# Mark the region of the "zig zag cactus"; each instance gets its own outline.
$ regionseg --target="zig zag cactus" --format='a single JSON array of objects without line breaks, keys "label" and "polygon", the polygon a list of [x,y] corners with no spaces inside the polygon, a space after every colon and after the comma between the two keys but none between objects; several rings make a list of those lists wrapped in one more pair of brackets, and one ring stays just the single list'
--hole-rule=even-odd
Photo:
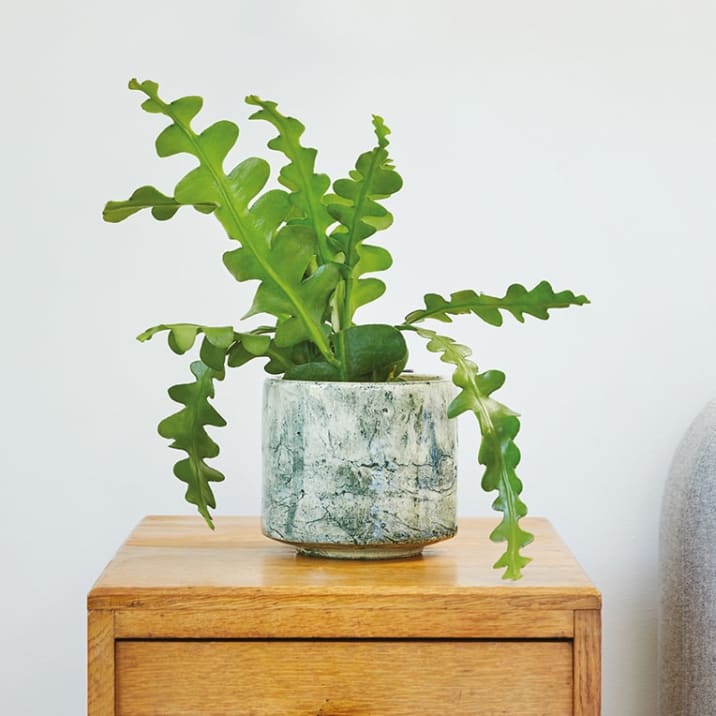
[{"label": "zig zag cactus", "polygon": [[203,336],[198,360],[190,365],[195,382],[171,387],[170,396],[185,407],[159,424],[159,432],[188,456],[175,464],[174,474],[187,484],[186,497],[213,527],[210,509],[216,507],[211,484],[225,478],[205,461],[218,455],[219,448],[206,431],[206,426],[224,426],[224,420],[208,401],[214,396],[214,383],[224,378],[225,366],[238,367],[255,358],[266,358],[265,371],[294,380],[397,381],[409,357],[403,333],[411,330],[429,342],[426,347],[454,366],[453,381],[461,390],[448,411],[452,418],[469,411],[476,417],[482,436],[478,459],[485,468],[482,487],[498,493],[493,506],[503,517],[490,538],[508,543],[495,567],[505,569],[504,577],[516,580],[529,560],[520,553],[533,537],[518,525],[527,510],[521,498],[522,485],[515,470],[521,456],[514,442],[520,425],[516,414],[490,396],[505,380],[499,370],[479,373],[468,348],[415,323],[429,318],[451,323],[451,316],[471,313],[493,325],[501,325],[503,310],[523,322],[525,314],[546,320],[551,309],[586,304],[588,300],[569,291],[555,293],[545,280],[530,290],[514,283],[501,298],[463,289],[446,298],[430,293],[424,296],[425,307],[409,313],[403,324],[354,324],[355,311],[383,295],[385,283],[370,274],[387,270],[393,263],[388,249],[364,241],[392,224],[393,218],[382,202],[403,187],[388,151],[389,129],[378,115],[372,116],[377,145],[360,155],[348,177],[332,182],[315,169],[317,150],[300,145],[304,124],[279,112],[276,103],[250,95],[245,101],[258,108],[250,118],[268,122],[279,132],[267,145],[288,158],[277,179],[287,189],[266,189],[270,168],[264,159],[249,157],[226,173],[224,164],[240,133],[234,122],[218,121],[197,134],[191,126],[204,101],[193,95],[168,103],[160,98],[156,82],[131,80],[130,88],[144,93],[143,109],[171,120],[155,141],[160,158],[182,153],[192,155],[198,164],[176,184],[172,197],[151,186],[141,186],[127,200],[107,202],[103,215],[107,222],[118,222],[146,208],[158,221],[172,218],[183,205],[216,217],[236,246],[223,254],[224,264],[237,281],[258,280],[254,301],[244,318],[267,313],[274,323],[241,330],[179,323],[154,326],[137,337],[143,341],[166,331],[170,348],[180,355],[191,349],[199,335]]}]

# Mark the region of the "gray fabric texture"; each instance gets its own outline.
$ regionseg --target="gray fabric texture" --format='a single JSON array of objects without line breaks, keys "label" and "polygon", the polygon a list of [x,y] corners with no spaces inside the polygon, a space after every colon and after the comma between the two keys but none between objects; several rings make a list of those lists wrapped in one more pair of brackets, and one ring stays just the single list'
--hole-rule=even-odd
[{"label": "gray fabric texture", "polygon": [[675,454],[665,489],[662,508],[660,536],[660,587],[658,656],[659,662],[659,716],[713,716],[716,712],[716,556],[713,551],[716,544],[716,400],[709,403],[691,425]]}]

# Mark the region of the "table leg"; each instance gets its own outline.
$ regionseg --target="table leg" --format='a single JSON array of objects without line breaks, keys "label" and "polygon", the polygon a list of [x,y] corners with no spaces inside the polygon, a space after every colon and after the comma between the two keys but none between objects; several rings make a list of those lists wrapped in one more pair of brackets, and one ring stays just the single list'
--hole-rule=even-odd
[{"label": "table leg", "polygon": [[88,716],[115,716],[115,677],[114,618],[113,611],[89,610],[88,618]]},{"label": "table leg", "polygon": [[599,610],[575,610],[573,657],[574,681],[574,716],[600,716],[601,712],[601,614]]}]

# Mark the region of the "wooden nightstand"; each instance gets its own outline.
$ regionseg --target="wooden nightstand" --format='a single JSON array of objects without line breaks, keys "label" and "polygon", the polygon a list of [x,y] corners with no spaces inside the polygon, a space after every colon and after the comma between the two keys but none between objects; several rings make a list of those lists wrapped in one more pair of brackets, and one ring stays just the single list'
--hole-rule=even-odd
[{"label": "wooden nightstand", "polygon": [[131,534],[88,595],[89,716],[208,715],[326,716],[451,714],[537,716],[598,716],[600,712],[600,595],[545,519],[524,519],[525,526],[537,536],[528,553],[534,558],[519,583],[507,583],[490,567],[501,551],[487,539],[493,519],[462,519],[457,538],[427,548],[421,559],[381,562],[348,562],[296,556],[292,549],[263,538],[256,518],[217,517],[213,534],[198,517],[147,517]]}]

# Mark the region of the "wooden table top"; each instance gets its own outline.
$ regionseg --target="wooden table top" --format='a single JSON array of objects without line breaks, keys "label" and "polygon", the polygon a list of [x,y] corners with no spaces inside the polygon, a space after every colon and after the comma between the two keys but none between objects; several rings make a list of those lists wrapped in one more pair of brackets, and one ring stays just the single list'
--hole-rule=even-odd
[{"label": "wooden table top", "polygon": [[149,516],[141,521],[103,572],[88,595],[89,609],[139,609],[152,606],[206,603],[209,598],[228,604],[233,597],[245,599],[253,594],[288,599],[299,595],[303,598],[380,596],[385,597],[456,596],[497,600],[501,605],[527,603],[549,609],[599,609],[601,602],[600,595],[547,520],[539,518],[525,518],[521,524],[535,535],[535,542],[524,551],[534,560],[524,569],[524,577],[515,583],[502,580],[500,571],[491,568],[504,547],[491,543],[487,537],[497,522],[491,518],[462,518],[456,538],[427,547],[421,557],[403,560],[371,561],[350,561],[298,556],[293,548],[263,537],[257,517],[216,516],[216,529],[213,533],[199,516]]}]

